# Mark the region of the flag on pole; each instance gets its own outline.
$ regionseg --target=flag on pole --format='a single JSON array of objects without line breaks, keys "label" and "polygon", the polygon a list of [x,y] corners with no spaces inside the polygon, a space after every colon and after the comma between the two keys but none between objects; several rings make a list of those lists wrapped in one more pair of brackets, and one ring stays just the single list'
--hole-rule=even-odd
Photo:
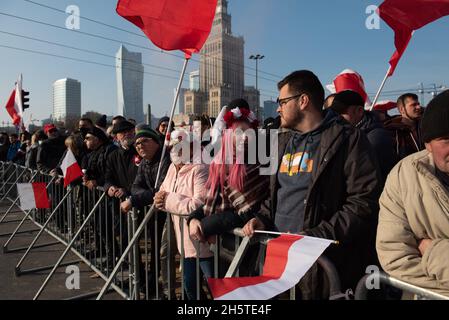
[{"label": "flag on pole", "polygon": [[334,79],[332,84],[325,86],[332,93],[338,93],[343,91],[350,90],[359,93],[367,105],[371,103],[369,98],[366,92],[365,87],[364,81],[361,75],[355,71],[351,69],[345,69]]},{"label": "flag on pole", "polygon": [[397,103],[393,101],[389,100],[384,100],[386,101],[380,101],[375,104],[373,108],[373,110],[380,111],[388,111],[393,109],[397,107]]},{"label": "flag on pole", "polygon": [[277,238],[269,241],[265,261],[263,275],[254,277],[245,277],[218,279],[209,278],[208,283],[215,300],[266,300],[284,292],[295,286],[312,266],[325,250],[333,241],[323,239],[284,234]]},{"label": "flag on pole", "polygon": [[444,16],[449,15],[449,0],[386,0],[379,6],[378,11],[379,16],[392,28],[395,33],[395,43],[396,51],[390,59],[390,68],[388,76],[392,76],[400,59],[405,51],[412,37],[414,31]]},{"label": "flag on pole", "polygon": [[41,209],[46,209],[50,208],[50,203],[48,197],[45,183],[18,183],[17,186],[18,195],[20,200],[20,206],[22,210]]},{"label": "flag on pole", "polygon": [[217,4],[217,0],[119,0],[117,6],[117,13],[141,29],[156,46],[164,50],[181,50],[186,54],[186,58],[190,58],[193,53],[199,52],[207,39],[211,30]]},{"label": "flag on pole", "polygon": [[64,187],[67,187],[69,184],[83,175],[80,167],[78,164],[74,155],[70,149],[67,149],[67,152],[65,157],[62,162],[61,167],[62,173],[63,171],[64,181]]},{"label": "flag on pole", "polygon": [[23,122],[23,114],[22,91],[22,75],[20,75],[18,80],[16,83],[15,88],[12,92],[6,106],[6,109],[8,113],[11,117],[15,126],[21,126]]}]

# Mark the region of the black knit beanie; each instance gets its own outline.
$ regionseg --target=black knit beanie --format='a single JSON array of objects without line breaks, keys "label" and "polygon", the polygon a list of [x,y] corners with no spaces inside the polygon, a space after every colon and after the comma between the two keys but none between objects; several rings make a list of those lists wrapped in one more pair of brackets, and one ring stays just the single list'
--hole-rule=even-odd
[{"label": "black knit beanie", "polygon": [[437,96],[430,102],[425,110],[424,115],[422,119],[421,126],[423,135],[423,139],[425,143],[429,143],[431,140],[449,135],[449,90],[446,90]]}]

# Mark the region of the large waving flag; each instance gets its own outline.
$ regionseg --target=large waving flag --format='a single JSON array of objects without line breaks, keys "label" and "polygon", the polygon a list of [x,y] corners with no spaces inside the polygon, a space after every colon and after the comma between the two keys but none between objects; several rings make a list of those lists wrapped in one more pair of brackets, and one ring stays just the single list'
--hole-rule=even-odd
[{"label": "large waving flag", "polygon": [[64,187],[67,187],[69,184],[83,175],[80,167],[78,164],[74,155],[70,149],[67,149],[67,152],[65,157],[62,162],[61,167],[62,173],[63,171],[64,181]]},{"label": "large waving flag", "polygon": [[350,90],[359,93],[364,100],[366,104],[371,104],[370,100],[366,92],[364,81],[361,75],[355,71],[351,69],[345,69],[334,79],[332,84],[325,86],[332,93],[338,93],[343,91]]},{"label": "large waving flag", "polygon": [[50,208],[50,203],[48,197],[45,183],[17,183],[17,189],[20,201],[20,206],[22,210],[41,209],[46,209]]},{"label": "large waving flag", "polygon": [[386,0],[379,6],[378,10],[379,16],[395,31],[395,45],[397,50],[393,55],[390,61],[390,68],[388,76],[392,76],[400,59],[405,51],[412,37],[414,31],[444,16],[449,15],[449,0]]},{"label": "large waving flag", "polygon": [[121,16],[137,26],[142,30],[155,45],[164,50],[182,50],[188,58],[194,53],[199,52],[207,39],[210,32],[217,4],[217,0],[119,0],[117,6],[117,13]]},{"label": "large waving flag", "polygon": [[23,121],[22,116],[23,118],[23,111],[22,94],[21,96],[22,90],[22,75],[20,75],[15,87],[15,88],[11,94],[6,106],[6,109],[8,113],[11,117],[15,126],[17,126],[21,125]]},{"label": "large waving flag", "polygon": [[209,278],[208,283],[215,300],[265,300],[270,299],[279,294],[288,290],[296,285],[321,255],[324,251],[333,241],[323,239],[284,234],[278,238],[272,240],[268,243],[263,275],[255,277],[245,277],[218,279]]}]

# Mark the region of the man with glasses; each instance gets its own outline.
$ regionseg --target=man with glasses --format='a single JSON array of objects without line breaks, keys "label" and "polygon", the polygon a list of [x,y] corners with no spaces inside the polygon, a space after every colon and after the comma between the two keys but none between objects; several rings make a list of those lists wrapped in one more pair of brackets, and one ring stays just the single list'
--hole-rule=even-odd
[{"label": "man with glasses", "polygon": [[[168,117],[162,117],[159,121],[158,125],[156,130],[159,135],[161,141],[164,143],[165,141],[166,136],[169,124],[170,118]],[[175,130],[174,129],[174,124],[172,121],[171,131]]]},{"label": "man with glasses", "polygon": [[[131,189],[131,196],[121,203],[121,208],[122,212],[127,213],[133,208],[142,208],[152,205],[155,196],[164,180],[171,162],[170,156],[167,152],[162,159],[162,142],[158,133],[149,126],[140,126],[135,137],[135,147],[142,160],[139,166],[136,178]],[[150,291],[154,293],[155,288],[159,275],[156,275],[156,261],[158,262],[158,266],[157,270],[161,270],[161,261],[159,252],[156,252],[156,242],[157,248],[161,248],[161,242],[163,230],[166,219],[166,213],[157,210],[148,224],[152,244],[151,247],[151,261],[148,282],[148,287]],[[161,170],[156,184],[159,166],[162,160]],[[155,222],[158,228],[157,237],[154,231]],[[173,250],[175,250],[175,244],[173,244]]]},{"label": "man with glasses", "polygon": [[[364,274],[366,266],[371,263],[375,254],[374,242],[378,208],[377,200],[380,194],[380,174],[375,162],[373,153],[365,136],[331,110],[322,111],[324,99],[324,90],[320,81],[311,71],[295,71],[278,84],[280,95],[278,101],[282,129],[279,134],[279,171],[271,177],[270,188],[270,200],[263,205],[261,214],[272,217],[273,226],[264,226],[260,220],[253,219],[243,228],[246,235],[253,235],[254,229],[273,228],[278,232],[300,234],[322,238],[337,240],[340,244],[329,247],[325,254],[336,267],[342,282],[342,289],[353,288]],[[303,299],[329,299],[329,283],[324,272],[315,264],[301,281],[298,287],[298,298]]]}]

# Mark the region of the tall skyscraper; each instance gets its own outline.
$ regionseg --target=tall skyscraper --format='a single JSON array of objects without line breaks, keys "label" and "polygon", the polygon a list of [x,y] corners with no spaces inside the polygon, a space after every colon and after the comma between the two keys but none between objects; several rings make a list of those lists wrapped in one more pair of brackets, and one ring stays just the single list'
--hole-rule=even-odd
[{"label": "tall skyscraper", "polygon": [[278,105],[275,101],[267,100],[269,101],[264,101],[264,108],[263,113],[264,119],[266,119],[270,117],[275,118],[278,116],[277,109],[278,109]]},{"label": "tall skyscraper", "polygon": [[143,87],[144,75],[143,77],[144,68],[142,61],[142,53],[130,52],[122,45],[119,50],[116,56],[117,78],[117,83],[118,115],[122,115],[128,119],[133,118],[139,123],[144,122],[143,103]]},{"label": "tall skyscraper", "polygon": [[244,97],[244,41],[243,37],[237,37],[232,34],[231,21],[231,16],[228,12],[228,0],[218,0],[213,26],[209,37],[201,51],[200,68],[200,86],[198,91],[191,90],[185,93],[185,110],[187,114],[206,113],[214,117],[218,115],[222,107],[236,98],[240,98]]},{"label": "tall skyscraper", "polygon": [[68,120],[74,120],[81,117],[81,83],[73,79],[68,78],[64,79],[58,80],[53,84],[53,119],[57,121],[61,121],[65,122]]},{"label": "tall skyscraper", "polygon": [[[181,114],[185,113],[185,93],[186,93],[188,89],[182,88],[181,87],[179,96],[175,109],[175,114]],[[174,88],[174,98],[176,95],[176,88]]]},{"label": "tall skyscraper", "polygon": [[195,71],[194,71],[189,74],[189,90],[196,91],[198,91],[200,88],[200,72],[201,71],[197,70]]}]

